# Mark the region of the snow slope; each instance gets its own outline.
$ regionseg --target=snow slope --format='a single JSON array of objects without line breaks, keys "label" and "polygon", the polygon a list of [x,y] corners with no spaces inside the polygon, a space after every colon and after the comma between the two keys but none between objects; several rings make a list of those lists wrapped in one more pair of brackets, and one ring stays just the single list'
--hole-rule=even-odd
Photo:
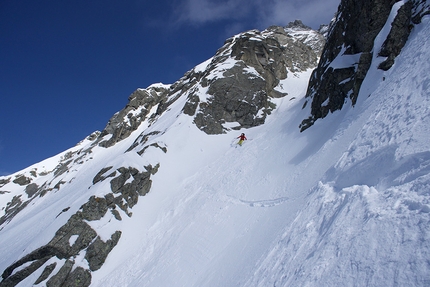
[{"label": "snow slope", "polygon": [[[430,144],[428,140],[429,128],[429,82],[428,42],[430,29],[428,18],[414,31],[410,41],[391,70],[385,73],[372,68],[355,108],[338,112],[319,122],[307,132],[300,134],[296,129],[302,117],[301,101],[284,99],[280,100],[278,109],[266,125],[246,131],[249,141],[241,148],[228,148],[232,134],[211,137],[199,136],[193,125],[185,126],[175,135],[177,147],[173,154],[182,158],[170,158],[171,165],[155,176],[161,178],[170,178],[168,182],[155,180],[153,190],[134,219],[141,228],[126,239],[131,243],[139,240],[139,245],[130,248],[125,239],[113,253],[108,277],[103,270],[94,276],[97,286],[379,286],[386,284],[394,286],[424,286],[430,284],[429,255],[429,198]],[[169,177],[178,172],[177,163],[191,162],[177,179]],[[289,94],[301,98],[305,89],[300,85],[297,94]],[[369,90],[376,86],[376,90],[368,97]]]},{"label": "snow slope", "polygon": [[[416,28],[393,68],[384,73],[375,69],[378,63],[374,63],[364,83],[355,108],[345,112],[339,112],[329,117],[340,124],[336,127],[326,122],[321,122],[313,130],[322,129],[332,134],[317,154],[330,154],[337,161],[313,188],[306,192],[306,203],[292,223],[286,225],[281,236],[273,242],[272,246],[256,265],[255,271],[245,286],[429,286],[430,276],[428,260],[430,256],[429,200],[430,190],[430,145],[429,138],[430,120],[429,116],[430,100],[429,55],[430,18],[426,17],[421,25]],[[322,164],[316,160],[315,165]]]},{"label": "snow slope", "polygon": [[[110,182],[92,183],[95,173],[107,166],[119,167],[128,166],[139,168],[160,163],[159,171],[154,175],[151,191],[132,209],[133,215],[116,222],[111,214],[92,226],[106,241],[115,230],[122,230],[121,240],[109,255],[102,268],[92,273],[92,286],[412,286],[426,286],[430,285],[429,246],[430,187],[429,96],[430,85],[429,58],[430,23],[428,15],[412,33],[409,41],[391,69],[385,72],[376,69],[376,60],[363,85],[356,106],[338,111],[317,122],[301,134],[298,127],[309,111],[302,109],[309,71],[288,78],[277,87],[290,95],[276,100],[277,108],[268,118],[265,125],[238,132],[208,136],[196,128],[190,117],[181,113],[185,98],[177,101],[151,125],[142,124],[129,138],[107,149],[98,147],[83,159],[86,163],[58,178],[39,177],[40,182],[54,180],[68,182],[58,191],[34,201],[0,230],[0,270],[4,270],[18,258],[50,240],[54,232],[67,221],[67,216],[77,211],[84,200],[93,195],[103,195]],[[124,152],[143,131],[164,131],[151,137],[148,143],[156,143],[167,148],[167,154],[156,148],[148,150],[142,157],[133,152]],[[51,170],[68,152],[87,148],[91,143],[87,140],[72,149],[20,172],[26,174],[33,170]],[[11,183],[1,188],[10,191],[1,195],[0,202],[2,207],[16,194]],[[17,286],[31,286],[41,273],[41,268]],[[235,138],[243,131],[249,138],[242,147],[237,147]],[[87,263],[81,255],[74,260],[85,267]]]}]

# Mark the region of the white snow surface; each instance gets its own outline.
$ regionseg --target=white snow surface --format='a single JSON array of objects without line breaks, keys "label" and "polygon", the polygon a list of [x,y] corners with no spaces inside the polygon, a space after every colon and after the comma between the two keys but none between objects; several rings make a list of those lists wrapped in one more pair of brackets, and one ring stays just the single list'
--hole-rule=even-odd
[{"label": "white snow surface", "polygon": [[[106,166],[143,168],[147,164],[160,164],[159,170],[152,178],[152,188],[132,210],[132,217],[121,214],[123,221],[116,221],[109,212],[102,220],[89,223],[106,241],[115,230],[122,230],[121,240],[109,255],[102,268],[92,273],[92,286],[308,286],[430,286],[430,132],[430,60],[430,25],[428,15],[413,31],[408,42],[391,69],[386,72],[371,67],[354,108],[347,106],[319,121],[303,133],[299,133],[299,124],[309,114],[302,106],[311,70],[283,81],[277,89],[289,93],[286,97],[276,100],[277,108],[262,126],[220,135],[206,135],[195,127],[190,117],[181,113],[185,99],[179,99],[149,127],[145,123],[128,138],[107,149],[99,147],[84,159],[85,163],[56,179],[66,182],[59,189],[35,200],[0,230],[0,272],[22,256],[47,243],[56,231],[92,195],[102,196],[110,189],[108,180],[93,185],[92,180],[97,172]],[[167,147],[167,154],[154,147],[140,156],[134,152],[124,152],[143,130],[165,132],[151,138],[152,142]],[[28,196],[19,187],[11,182],[0,189],[7,192],[0,195],[0,216],[14,195]],[[52,170],[66,152],[19,172],[27,175],[35,169],[39,172]],[[46,282],[32,285],[42,272],[41,268],[17,286],[45,286]],[[234,144],[240,132],[245,132],[248,139],[241,148]],[[48,175],[33,179],[40,185],[50,179]],[[88,266],[82,255],[74,259],[81,266]],[[85,148],[90,142],[84,141],[69,151]],[[44,265],[63,261],[51,259]]]}]

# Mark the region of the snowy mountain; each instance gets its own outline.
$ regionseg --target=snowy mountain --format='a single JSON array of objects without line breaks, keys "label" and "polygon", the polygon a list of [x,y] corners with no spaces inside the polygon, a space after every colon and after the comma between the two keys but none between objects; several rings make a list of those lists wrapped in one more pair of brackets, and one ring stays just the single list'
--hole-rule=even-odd
[{"label": "snowy mountain", "polygon": [[[430,179],[429,57],[430,21],[427,1],[415,1],[413,8],[421,15],[389,70],[380,69],[380,64],[388,58],[374,53],[354,103],[332,111],[300,132],[299,125],[313,113],[308,103],[315,95],[307,96],[308,82],[314,69],[325,60],[329,42],[322,51],[324,37],[301,24],[245,32],[228,39],[214,57],[196,67],[172,85],[155,84],[132,94],[126,107],[112,117],[103,131],[94,133],[71,149],[10,176],[0,178],[0,271],[2,275],[0,286],[389,286],[427,286],[430,282],[429,249]],[[383,25],[373,41],[372,51],[380,51],[399,10],[409,2],[399,1],[393,5]],[[237,146],[237,138],[243,131],[248,138],[242,146]],[[334,31],[341,21],[334,21],[328,35]]]}]

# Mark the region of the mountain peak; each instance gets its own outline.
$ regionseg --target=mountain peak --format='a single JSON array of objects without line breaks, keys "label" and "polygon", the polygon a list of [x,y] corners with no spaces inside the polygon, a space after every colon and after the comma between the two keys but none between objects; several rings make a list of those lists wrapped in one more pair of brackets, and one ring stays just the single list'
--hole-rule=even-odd
[{"label": "mountain peak", "polygon": [[[195,118],[194,122],[203,131],[209,134],[219,134],[231,129],[247,128],[263,124],[266,117],[276,107],[269,99],[282,97],[287,95],[276,88],[282,80],[298,72],[302,72],[315,67],[325,41],[319,33],[305,26],[299,21],[293,28],[285,28],[273,26],[263,31],[252,30],[241,33],[227,40],[211,59],[189,71],[179,80],[171,85],[152,85],[146,89],[140,89],[134,92],[129,98],[129,104],[122,110],[113,116],[101,134],[100,139],[109,134],[113,135],[107,140],[101,140],[100,145],[108,147],[129,136],[148,117],[156,118],[179,98],[188,98],[183,108],[184,113]],[[199,96],[203,91],[204,97]]]},{"label": "mountain peak", "polygon": [[294,29],[312,30],[312,28],[304,24],[303,23],[301,20],[296,20],[291,22],[286,25],[286,28],[292,29],[296,28]]}]

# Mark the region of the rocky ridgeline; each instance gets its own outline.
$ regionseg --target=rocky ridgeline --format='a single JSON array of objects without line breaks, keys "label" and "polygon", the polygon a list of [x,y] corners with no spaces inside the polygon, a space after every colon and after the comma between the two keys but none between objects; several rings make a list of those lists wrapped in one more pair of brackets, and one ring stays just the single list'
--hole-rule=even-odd
[{"label": "rocky ridgeline", "polygon": [[[235,129],[247,128],[264,124],[266,116],[276,107],[270,99],[287,96],[274,89],[280,81],[295,73],[315,68],[325,42],[324,36],[304,25],[298,20],[285,27],[273,26],[264,31],[252,30],[235,36],[227,40],[211,60],[186,73],[182,78],[172,85],[155,85],[135,91],[129,98],[129,102],[125,108],[113,116],[98,138],[102,139],[107,135],[112,135],[109,140],[100,140],[100,146],[109,147],[129,136],[148,117],[155,119],[174,102],[181,97],[188,97],[183,109],[184,113],[194,117],[194,121],[198,128],[208,134],[221,134],[228,130],[226,123],[236,123]],[[202,90],[207,92],[207,98],[200,98]]]},{"label": "rocky ridgeline", "polygon": [[[306,96],[308,100],[305,106],[310,102],[311,116],[300,124],[301,131],[310,127],[317,119],[326,117],[329,112],[333,112],[342,108],[348,98],[354,106],[362,83],[372,63],[373,53],[377,53],[377,57],[381,57],[385,60],[379,65],[379,69],[386,70],[390,69],[405,44],[414,25],[419,24],[423,16],[429,13],[429,4],[424,0],[415,0],[407,1],[399,10],[391,26],[390,32],[384,41],[382,47],[379,51],[373,51],[375,39],[387,21],[393,7],[398,1],[372,0],[355,1],[351,0],[342,0],[335,19],[330,27],[327,38],[327,43],[321,56],[321,60],[311,76]],[[332,66],[333,61],[339,57],[347,57],[351,60],[344,67]]]},{"label": "rocky ridgeline", "polygon": [[[154,85],[144,89],[139,89],[137,90],[129,96],[129,102],[126,107],[114,115],[109,121],[107,125],[98,138],[99,145],[103,147],[108,147],[112,146],[117,142],[126,138],[135,130],[140,126],[140,124],[150,116],[154,117],[161,114],[165,109],[162,108],[167,106],[171,103],[166,103],[169,96],[170,89],[170,85]],[[154,107],[158,107],[155,113],[150,113]],[[104,139],[107,134],[112,136],[107,140]]]}]

